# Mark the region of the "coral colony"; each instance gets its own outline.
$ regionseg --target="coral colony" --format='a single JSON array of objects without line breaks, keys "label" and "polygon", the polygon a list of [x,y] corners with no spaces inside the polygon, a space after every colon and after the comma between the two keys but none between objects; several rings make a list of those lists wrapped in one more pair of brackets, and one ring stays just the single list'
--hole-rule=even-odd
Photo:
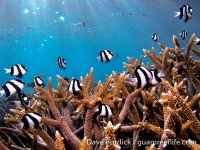
[{"label": "coral colony", "polygon": [[[129,63],[123,63],[126,70],[122,73],[113,72],[111,75],[106,77],[106,83],[93,83],[94,70],[92,68],[85,78],[81,77],[79,81],[83,85],[76,91],[77,95],[69,91],[70,82],[68,82],[58,75],[59,83],[57,89],[53,89],[51,77],[48,81],[47,89],[42,87],[36,86],[36,92],[32,99],[32,105],[27,108],[21,107],[17,109],[10,109],[11,113],[4,115],[6,123],[5,127],[0,127],[0,150],[16,149],[19,150],[25,149],[52,150],[103,150],[134,149],[161,150],[165,149],[174,150],[180,149],[185,150],[195,150],[200,149],[200,129],[199,114],[200,106],[199,102],[200,98],[200,83],[199,79],[200,67],[200,61],[192,58],[190,54],[193,53],[200,58],[200,51],[193,48],[197,43],[196,41],[197,37],[193,33],[185,49],[181,48],[179,41],[175,35],[173,38],[174,48],[167,47],[163,44],[159,43],[162,50],[159,57],[156,53],[156,49],[152,48],[152,53],[144,49],[145,56],[151,60],[153,65],[147,64],[146,66],[142,61],[141,57],[139,61],[133,58],[128,58]],[[155,75],[159,78],[160,82],[152,82]],[[153,75],[147,70],[158,70]]]}]

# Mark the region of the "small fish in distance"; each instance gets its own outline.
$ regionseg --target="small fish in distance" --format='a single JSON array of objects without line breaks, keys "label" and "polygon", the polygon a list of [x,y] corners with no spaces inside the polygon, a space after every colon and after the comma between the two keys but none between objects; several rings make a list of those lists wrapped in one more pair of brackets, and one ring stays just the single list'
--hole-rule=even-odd
[{"label": "small fish in distance", "polygon": [[88,28],[87,27],[86,32],[90,32],[90,28]]},{"label": "small fish in distance", "polygon": [[10,75],[15,76],[20,78],[24,77],[23,76],[27,71],[27,69],[24,65],[20,64],[16,64],[12,66],[11,65],[10,69],[4,68],[6,72],[6,73],[10,73]]},{"label": "small fish in distance", "polygon": [[75,94],[73,95],[78,95],[78,91],[81,91],[82,89],[81,85],[82,87],[82,85],[79,81],[79,80],[73,78],[70,82],[69,87],[68,85],[68,90],[69,92]]},{"label": "small fish in distance", "polygon": [[23,116],[22,119],[21,119],[24,124],[24,128],[27,129],[31,128],[35,127],[33,128],[38,128],[41,121],[41,115],[38,113],[34,113],[36,112],[33,113],[29,113]]},{"label": "small fish in distance", "polygon": [[111,58],[112,60],[113,54],[110,50],[103,50],[98,54],[101,55],[96,58],[99,60],[101,60],[101,62],[107,62],[105,63],[110,62]]},{"label": "small fish in distance", "polygon": [[6,98],[7,97],[13,94],[21,92],[24,87],[24,82],[18,79],[12,79],[14,80],[10,80],[5,83],[2,87],[2,90],[0,92],[0,97],[5,94],[6,94]]},{"label": "small fish in distance", "polygon": [[115,56],[116,60],[117,59],[119,58],[119,54],[117,53]]},{"label": "small fish in distance", "polygon": [[66,67],[66,60],[60,56],[59,58],[58,56],[57,63],[60,69],[61,67],[61,71],[63,68],[65,71]]},{"label": "small fish in distance", "polygon": [[14,95],[11,95],[7,98],[6,98],[5,102],[9,102],[10,104],[10,102],[18,100],[18,99],[16,94],[12,94]]},{"label": "small fish in distance", "polygon": [[190,20],[193,13],[193,9],[191,8],[192,7],[187,4],[184,5],[181,7],[179,12],[175,12],[175,17],[178,17],[179,15],[179,19],[185,18],[185,21],[183,22],[187,22],[189,18]]},{"label": "small fish in distance", "polygon": [[83,20],[82,24],[84,28],[86,25],[86,24]]},{"label": "small fish in distance", "polygon": [[44,87],[45,83],[44,85],[44,82],[40,76],[35,76],[34,79],[34,85],[35,87],[39,86],[40,87]]},{"label": "small fish in distance", "polygon": [[152,40],[153,38],[154,42],[160,40],[160,38],[157,33],[156,33],[152,35]]},{"label": "small fish in distance", "polygon": [[182,38],[182,40],[183,40],[188,37],[187,31],[185,30],[183,30],[180,34]]}]

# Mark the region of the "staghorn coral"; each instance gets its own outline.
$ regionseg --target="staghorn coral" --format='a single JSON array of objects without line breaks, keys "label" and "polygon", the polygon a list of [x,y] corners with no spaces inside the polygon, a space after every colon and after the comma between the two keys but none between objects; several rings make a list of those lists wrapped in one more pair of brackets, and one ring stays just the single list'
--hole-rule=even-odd
[{"label": "staghorn coral", "polygon": [[[9,113],[4,116],[5,122],[0,129],[0,149],[34,149],[43,150],[54,149],[86,150],[120,149],[151,149],[156,149],[160,150],[167,149],[173,150],[182,149],[199,149],[200,145],[200,116],[199,112],[200,108],[200,98],[199,75],[200,69],[199,60],[194,60],[191,56],[190,51],[199,57],[199,51],[193,48],[194,44],[195,34],[193,34],[188,43],[185,51],[181,46],[177,37],[173,36],[172,40],[174,47],[168,47],[161,43],[158,43],[162,50],[159,55],[156,55],[156,49],[152,48],[152,54],[147,50],[143,50],[146,57],[150,59],[153,63],[146,66],[149,69],[157,69],[162,80],[162,82],[148,88],[142,87],[137,89],[135,85],[129,80],[129,76],[135,77],[134,72],[135,68],[139,65],[145,66],[141,57],[138,59],[128,57],[128,63],[123,63],[126,70],[122,73],[112,72],[112,75],[108,76],[104,85],[100,81],[94,84],[94,69],[92,68],[85,78],[80,77],[80,82],[84,85],[78,95],[74,95],[67,90],[69,83],[57,74],[59,81],[57,89],[53,89],[51,77],[49,78],[47,89],[36,87],[37,93],[34,94],[34,104],[28,109],[21,108],[15,109],[11,108]],[[39,127],[25,130],[21,119],[26,113],[36,112],[42,115]],[[95,114],[95,108],[101,104],[107,104],[112,110],[113,114],[112,118],[103,118]]]},{"label": "staghorn coral", "polygon": [[116,139],[115,133],[118,128],[119,128],[121,124],[120,123],[115,126],[114,127],[110,121],[106,124],[108,125],[105,127],[105,134],[106,142],[106,146],[105,150],[116,150],[120,149],[120,147],[117,142]]},{"label": "staghorn coral", "polygon": [[60,134],[59,131],[56,131],[55,138],[56,136],[56,142],[55,140],[56,146],[56,150],[65,150],[65,146],[63,142],[63,138],[64,139]]}]

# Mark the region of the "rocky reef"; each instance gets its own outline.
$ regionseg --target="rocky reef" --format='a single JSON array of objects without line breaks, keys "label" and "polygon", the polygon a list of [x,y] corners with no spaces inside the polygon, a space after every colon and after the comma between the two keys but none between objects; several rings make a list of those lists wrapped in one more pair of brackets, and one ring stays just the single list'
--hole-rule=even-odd
[{"label": "rocky reef", "polygon": [[[53,89],[51,77],[48,80],[48,85],[47,89],[36,87],[36,92],[33,98],[33,104],[27,109],[22,108],[14,109],[10,109],[11,113],[5,115],[4,117],[6,124],[0,127],[0,150],[23,150],[27,149],[40,150],[94,150],[115,150],[119,149],[126,150],[133,149],[162,150],[166,149],[173,150],[181,149],[188,150],[195,150],[200,149],[200,130],[199,113],[200,107],[199,103],[200,97],[200,61],[192,59],[191,53],[200,58],[200,52],[192,47],[196,44],[196,35],[193,33],[185,49],[181,47],[178,38],[173,35],[173,41],[174,47],[172,48],[160,43],[161,51],[158,55],[153,47],[151,52],[144,49],[144,55],[151,60],[152,64],[145,65],[141,57],[139,60],[128,57],[128,63],[123,64],[126,70],[122,73],[114,72],[109,76],[106,77],[106,83],[95,83],[93,78],[94,72],[93,67],[85,77],[80,77],[80,82],[83,83],[82,89],[76,96],[68,91],[69,83],[57,74],[59,81],[57,89]],[[134,69],[139,65],[144,66],[150,70],[155,69],[162,75],[161,82],[147,88],[145,87],[137,88],[137,85],[130,81],[130,77],[135,77]],[[39,125],[24,129],[22,121],[23,117],[33,112],[41,115]],[[109,106],[112,111],[112,117],[104,117],[95,114],[95,109],[102,104]]]}]

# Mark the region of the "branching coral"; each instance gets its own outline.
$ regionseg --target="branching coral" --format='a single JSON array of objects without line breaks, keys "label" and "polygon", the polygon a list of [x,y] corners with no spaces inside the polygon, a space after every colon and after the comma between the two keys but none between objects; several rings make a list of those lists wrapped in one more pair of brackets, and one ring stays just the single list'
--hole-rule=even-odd
[{"label": "branching coral", "polygon": [[[122,73],[118,73],[113,71],[111,75],[107,76],[105,84],[100,82],[94,83],[94,69],[92,68],[85,78],[81,77],[79,81],[83,84],[82,89],[76,96],[68,91],[69,82],[57,74],[59,82],[57,88],[53,87],[51,78],[49,78],[47,89],[36,87],[37,93],[34,94],[34,104],[28,109],[21,108],[15,109],[10,109],[10,113],[6,114],[4,118],[6,122],[5,127],[0,127],[0,149],[59,149],[85,150],[100,149],[128,149],[156,149],[160,150],[167,149],[199,149],[200,137],[200,124],[199,120],[200,116],[199,112],[200,88],[199,80],[200,66],[199,60],[194,60],[191,56],[193,53],[199,57],[199,51],[194,49],[195,41],[195,34],[193,34],[187,45],[185,53],[177,37],[173,35],[173,39],[174,48],[168,47],[161,43],[158,43],[162,50],[159,55],[156,55],[156,50],[152,47],[152,53],[147,50],[143,50],[146,57],[148,57],[153,63],[145,66],[140,56],[139,60],[128,57],[128,63],[123,63],[126,70]],[[162,82],[148,87],[142,87],[137,89],[135,83],[131,83],[130,77],[135,78],[135,70],[138,65],[144,66],[150,70],[156,69],[160,78],[162,78]],[[39,123],[39,127],[32,127],[26,130],[23,127],[22,117],[32,112],[36,112],[41,115],[41,119]],[[102,105],[107,105],[112,111],[112,118],[104,118],[97,113],[96,108]]]}]

